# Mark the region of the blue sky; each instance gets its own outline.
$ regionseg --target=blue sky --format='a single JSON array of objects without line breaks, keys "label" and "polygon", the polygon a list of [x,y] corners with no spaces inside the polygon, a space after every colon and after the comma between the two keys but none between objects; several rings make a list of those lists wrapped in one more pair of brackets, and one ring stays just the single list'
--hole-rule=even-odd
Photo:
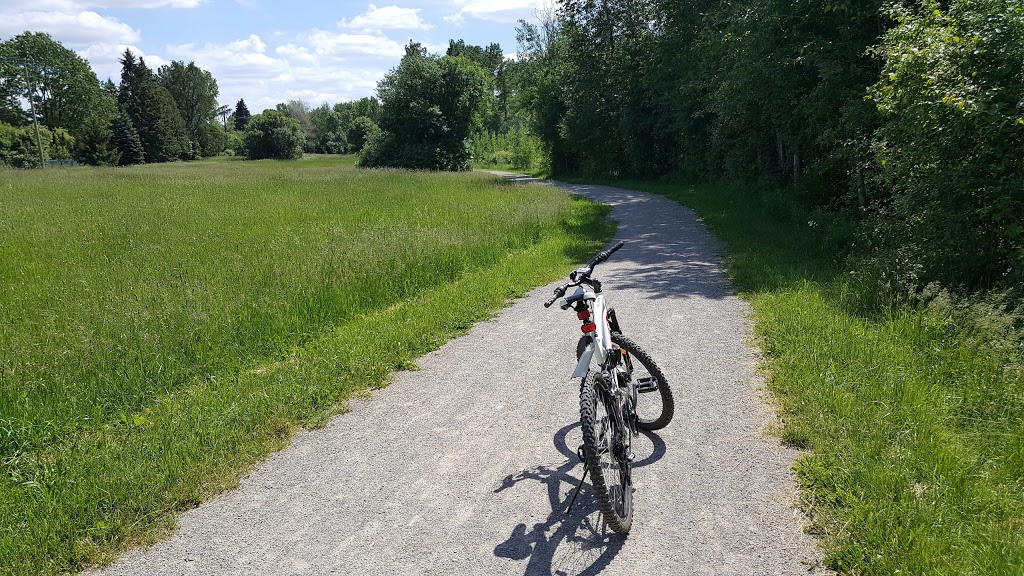
[{"label": "blue sky", "polygon": [[442,52],[451,38],[482,46],[497,41],[509,55],[516,53],[515,28],[517,19],[535,20],[536,10],[550,4],[545,0],[445,0],[352,2],[253,0],[0,0],[0,40],[28,30],[45,32],[89,61],[101,80],[111,76],[117,83],[120,71],[117,59],[126,47],[143,56],[152,69],[172,60],[192,61],[213,73],[220,88],[220,102],[232,105],[243,97],[253,113],[287,100],[301,99],[315,106],[325,101],[332,103],[374,94],[376,82],[399,62],[405,44],[412,38],[435,52]]}]

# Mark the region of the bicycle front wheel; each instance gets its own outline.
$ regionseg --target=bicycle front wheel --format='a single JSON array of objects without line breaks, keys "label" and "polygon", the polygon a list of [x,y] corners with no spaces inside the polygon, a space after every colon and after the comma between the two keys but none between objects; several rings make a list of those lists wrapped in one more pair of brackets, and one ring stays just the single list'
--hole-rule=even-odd
[{"label": "bicycle front wheel", "polygon": [[609,396],[603,377],[592,369],[582,381],[580,399],[584,460],[591,477],[597,503],[609,527],[616,533],[627,534],[631,528],[633,513],[631,470],[629,450],[630,430],[617,425],[613,415],[615,400]]},{"label": "bicycle front wheel", "polygon": [[635,408],[638,428],[648,430],[658,430],[667,426],[674,416],[674,398],[667,379],[651,357],[631,339],[619,333],[612,333],[612,341],[624,351],[624,360],[628,372],[637,389],[637,404]]}]

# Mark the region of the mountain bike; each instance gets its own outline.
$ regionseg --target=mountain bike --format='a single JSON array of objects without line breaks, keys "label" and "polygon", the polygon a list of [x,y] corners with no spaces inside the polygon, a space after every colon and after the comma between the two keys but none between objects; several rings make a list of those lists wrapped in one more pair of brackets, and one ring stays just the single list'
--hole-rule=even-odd
[{"label": "mountain bike", "polygon": [[[566,513],[570,511],[588,472],[591,476],[597,502],[608,526],[616,533],[629,533],[633,520],[632,441],[640,429],[657,430],[669,425],[674,413],[674,402],[669,383],[651,357],[631,339],[623,335],[617,316],[603,296],[601,283],[593,274],[595,268],[624,246],[623,241],[608,250],[600,253],[587,265],[572,272],[568,282],[555,289],[553,297],[543,304],[547,308],[562,297],[561,310],[575,310],[583,333],[577,345],[577,365],[570,378],[580,378],[580,419],[583,441],[577,453],[585,465],[583,478]],[[573,287],[577,288],[572,295],[565,297],[566,292]]]}]

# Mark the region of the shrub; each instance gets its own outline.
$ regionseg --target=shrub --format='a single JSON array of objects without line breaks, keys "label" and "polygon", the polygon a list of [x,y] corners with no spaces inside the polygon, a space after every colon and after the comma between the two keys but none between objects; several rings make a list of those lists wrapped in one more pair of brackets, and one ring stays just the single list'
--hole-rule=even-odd
[{"label": "shrub", "polygon": [[245,145],[247,156],[250,160],[263,159],[297,159],[302,157],[305,140],[305,136],[298,121],[287,116],[281,112],[273,110],[268,110],[260,114],[252,117],[245,131]]}]

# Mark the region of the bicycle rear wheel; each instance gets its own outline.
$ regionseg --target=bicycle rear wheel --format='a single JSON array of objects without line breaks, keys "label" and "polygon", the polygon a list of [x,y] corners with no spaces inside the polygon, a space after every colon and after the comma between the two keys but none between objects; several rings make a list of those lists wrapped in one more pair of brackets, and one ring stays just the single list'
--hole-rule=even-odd
[{"label": "bicycle rear wheel", "polygon": [[597,503],[609,527],[616,533],[627,534],[631,528],[633,513],[631,470],[629,452],[630,430],[617,425],[613,416],[614,400],[609,395],[602,376],[592,369],[582,381],[580,399],[584,460],[591,477]]},{"label": "bicycle rear wheel", "polygon": [[627,353],[624,356],[626,367],[638,389],[636,411],[638,428],[648,430],[657,430],[666,427],[674,415],[674,398],[667,379],[650,356],[631,339],[619,333],[612,333],[612,341]]}]

